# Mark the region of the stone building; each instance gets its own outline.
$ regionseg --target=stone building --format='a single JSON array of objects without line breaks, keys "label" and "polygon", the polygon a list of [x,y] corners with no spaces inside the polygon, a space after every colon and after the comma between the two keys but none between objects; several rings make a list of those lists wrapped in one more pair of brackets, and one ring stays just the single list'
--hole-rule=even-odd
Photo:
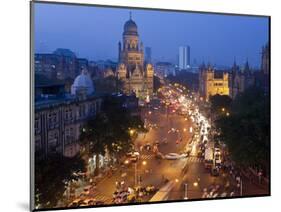
[{"label": "stone building", "polygon": [[246,89],[254,85],[255,85],[255,81],[256,81],[254,72],[251,70],[249,65],[248,60],[247,60],[244,67],[241,70],[236,64],[236,62],[234,62],[234,64],[230,72],[229,76],[230,76],[229,80],[230,88],[230,97],[233,99],[240,93],[244,92],[245,90]]},{"label": "stone building", "polygon": [[214,70],[211,66],[205,67],[205,65],[202,65],[199,72],[199,92],[200,96],[207,100],[209,99],[209,97],[217,94],[222,95],[229,95],[229,75],[227,72]]},{"label": "stone building", "polygon": [[261,69],[264,75],[269,75],[270,64],[270,60],[269,55],[270,54],[269,49],[269,44],[267,43],[266,45],[262,47],[262,52],[261,65]]},{"label": "stone building", "polygon": [[130,19],[126,22],[124,26],[123,39],[123,44],[119,43],[118,45],[119,49],[119,53],[118,57],[119,59],[119,63],[117,67],[117,77],[124,82],[124,92],[127,94],[135,93],[138,98],[144,99],[153,94],[153,81],[154,69],[151,63],[144,63],[144,56],[143,45],[140,41],[137,26],[130,16]]},{"label": "stone building", "polygon": [[43,54],[41,53],[35,54],[35,62],[34,66],[35,70],[35,73],[44,75],[49,78],[52,79],[58,79],[62,80],[69,79],[74,79],[80,72],[83,67],[87,69],[88,69],[88,60],[83,58],[77,58],[76,54],[75,53],[68,49],[58,48],[53,53]]},{"label": "stone building", "polygon": [[[45,158],[52,153],[59,153],[68,157],[73,157],[80,151],[79,140],[80,133],[86,120],[96,115],[101,109],[102,98],[94,92],[94,89],[92,81],[88,75],[87,71],[83,70],[81,74],[76,77],[72,86],[72,95],[66,94],[60,90],[64,87],[59,84],[56,86],[52,83],[48,84],[46,82],[40,86],[40,80],[37,80],[36,91],[38,88],[40,96],[39,95],[35,102],[34,129],[35,154],[41,158]],[[56,90],[60,92],[50,94],[50,90],[54,91]]]}]

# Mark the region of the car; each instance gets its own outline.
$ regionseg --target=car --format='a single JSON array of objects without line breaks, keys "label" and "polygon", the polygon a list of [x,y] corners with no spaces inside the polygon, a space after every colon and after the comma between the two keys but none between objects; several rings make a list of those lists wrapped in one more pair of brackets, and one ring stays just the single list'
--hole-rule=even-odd
[{"label": "car", "polygon": [[155,156],[156,159],[163,159],[164,158],[162,154],[158,152]]},{"label": "car", "polygon": [[136,151],[132,152],[128,152],[127,155],[126,153],[127,157],[139,157],[140,155],[140,153]]},{"label": "car", "polygon": [[160,144],[159,140],[156,140],[154,143],[155,145],[159,145]]},{"label": "car", "polygon": [[74,200],[67,206],[72,207],[77,207],[83,204],[85,204],[84,200],[83,200],[79,198]]},{"label": "car", "polygon": [[168,160],[174,160],[181,159],[187,157],[187,154],[183,153],[184,154],[171,153],[167,153],[169,154],[166,154],[164,158]]},{"label": "car", "polygon": [[130,152],[126,154],[128,158],[124,163],[128,165],[131,163],[129,162],[136,162],[139,158],[140,155],[139,152],[135,152],[137,151],[133,152]]},{"label": "car", "polygon": [[146,143],[144,146],[144,148],[148,151],[152,149],[152,145],[150,143]]},{"label": "car", "polygon": [[216,167],[215,167],[211,169],[211,175],[214,176],[219,176],[219,169]]},{"label": "car", "polygon": [[92,198],[87,198],[89,199],[85,199],[84,202],[86,205],[91,206],[95,205],[96,203],[96,199]]},{"label": "car", "polygon": [[219,148],[215,148],[215,154],[221,154],[220,149]]}]

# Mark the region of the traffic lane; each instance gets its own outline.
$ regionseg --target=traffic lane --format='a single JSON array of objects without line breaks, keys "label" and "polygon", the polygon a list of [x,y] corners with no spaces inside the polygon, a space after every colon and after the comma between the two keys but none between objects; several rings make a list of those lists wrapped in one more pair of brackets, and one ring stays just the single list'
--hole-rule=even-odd
[{"label": "traffic lane", "polygon": [[[171,150],[178,152],[180,150],[182,150],[190,139],[192,135],[192,134],[186,131],[184,131],[184,129],[188,129],[191,125],[191,121],[186,121],[182,116],[174,115],[170,117],[168,122],[165,120],[167,119],[163,117],[163,115],[158,114],[157,116],[158,116],[160,121],[161,122],[157,123],[161,127],[150,129],[149,132],[144,136],[139,136],[137,140],[136,141],[137,145],[142,145],[148,143],[152,144],[153,142],[158,141],[161,143],[165,139],[167,139],[167,144],[164,144],[160,145],[160,151],[164,152],[165,153],[171,152]],[[179,132],[172,132],[168,133],[168,131],[173,127],[180,130]],[[180,139],[178,138],[181,137],[183,141],[176,145],[176,141]],[[174,124],[168,126],[170,121]],[[168,123],[168,124],[162,124],[164,123]]]},{"label": "traffic lane", "polygon": [[[230,192],[235,191],[237,196],[238,195],[240,194],[235,189],[235,184],[231,181],[227,175],[223,175],[222,173],[218,176],[212,176],[209,171],[210,170],[206,170],[204,166],[204,162],[196,163],[187,161],[188,166],[188,170],[184,175],[179,178],[178,177],[179,181],[173,190],[170,195],[170,200],[179,200],[184,198],[186,193],[185,192],[185,188],[184,184],[187,184],[187,195],[188,199],[197,199],[202,198],[203,192],[204,189],[208,189],[209,192],[210,190],[210,186],[213,186],[220,185],[220,188],[218,192],[219,196],[224,192],[226,192],[229,196]],[[230,181],[230,185],[227,189],[225,186],[227,181]]]}]

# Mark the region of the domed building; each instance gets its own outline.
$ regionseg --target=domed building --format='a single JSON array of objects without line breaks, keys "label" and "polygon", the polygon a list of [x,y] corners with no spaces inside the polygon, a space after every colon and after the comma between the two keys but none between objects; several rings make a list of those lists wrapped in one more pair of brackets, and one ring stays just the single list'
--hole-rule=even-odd
[{"label": "domed building", "polygon": [[153,94],[153,81],[154,69],[152,65],[144,63],[144,57],[143,44],[139,40],[138,29],[136,23],[132,19],[130,14],[130,18],[124,25],[123,40],[122,45],[120,41],[118,45],[119,49],[119,53],[118,57],[119,59],[119,63],[117,67],[117,74],[118,78],[124,82],[124,92],[127,94],[135,93],[138,98],[142,99],[146,99]]},{"label": "domed building", "polygon": [[89,75],[87,70],[84,68],[83,67],[81,74],[76,77],[71,87],[71,94],[74,95],[90,95],[94,93],[94,87],[93,82]]}]

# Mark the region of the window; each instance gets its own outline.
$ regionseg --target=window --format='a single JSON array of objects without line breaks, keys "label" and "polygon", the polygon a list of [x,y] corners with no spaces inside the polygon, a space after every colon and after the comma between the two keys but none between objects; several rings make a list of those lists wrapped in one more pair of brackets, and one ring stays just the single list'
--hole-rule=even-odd
[{"label": "window", "polygon": [[73,143],[74,139],[74,128],[72,127],[67,127],[65,131],[65,143],[66,145],[69,144]]},{"label": "window", "polygon": [[41,129],[40,124],[40,120],[39,116],[36,116],[35,119],[35,131],[36,133],[40,132],[40,127]]},{"label": "window", "polygon": [[65,120],[68,121],[69,121],[73,119],[73,112],[71,108],[66,108],[65,111]]},{"label": "window", "polygon": [[57,126],[58,124],[58,113],[54,111],[55,112],[50,112],[48,115],[48,124],[49,128],[53,128]]},{"label": "window", "polygon": [[49,132],[48,135],[48,150],[51,152],[55,152],[56,150],[56,148],[58,144],[58,133],[55,131],[51,132]]},{"label": "window", "polygon": [[41,147],[41,137],[39,136],[35,138],[35,151],[40,151]]}]

